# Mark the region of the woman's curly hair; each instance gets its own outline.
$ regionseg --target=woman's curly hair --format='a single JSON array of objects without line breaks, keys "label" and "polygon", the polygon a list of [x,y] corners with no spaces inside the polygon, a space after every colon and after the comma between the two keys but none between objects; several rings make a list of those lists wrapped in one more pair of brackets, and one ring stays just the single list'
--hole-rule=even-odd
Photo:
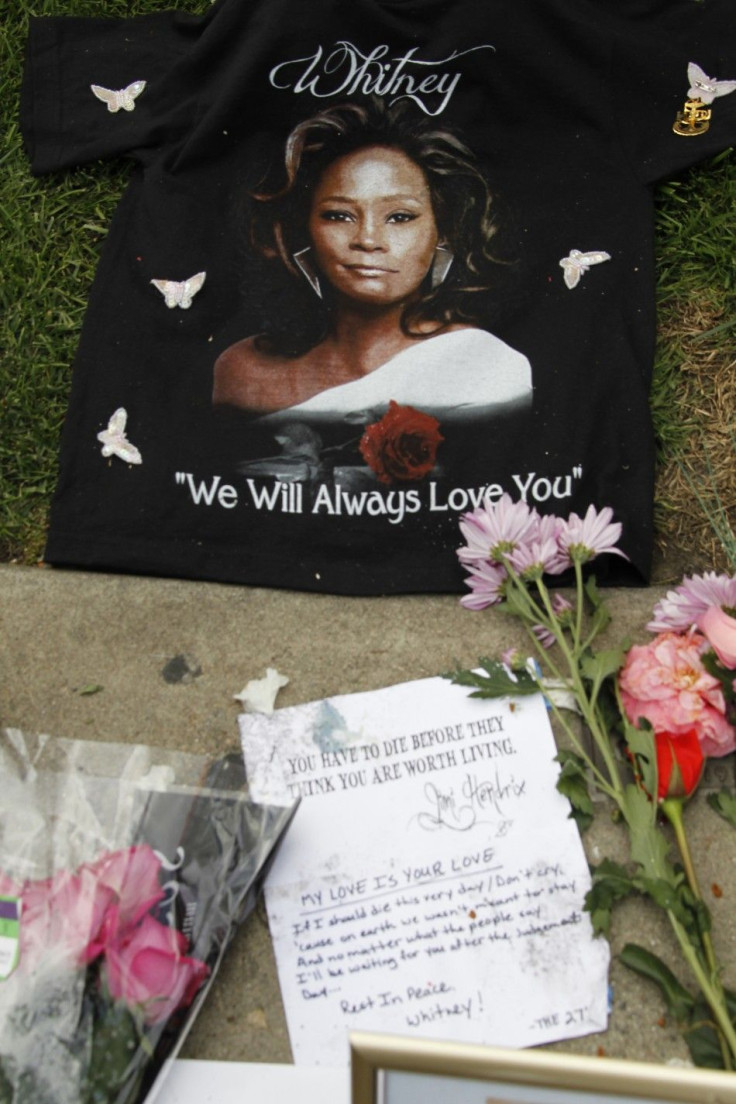
[{"label": "woman's curly hair", "polygon": [[[401,328],[410,335],[419,333],[415,327],[434,322],[440,327],[454,322],[476,324],[487,311],[485,303],[499,265],[490,248],[495,231],[491,190],[472,150],[450,130],[417,117],[405,100],[388,105],[377,99],[363,105],[348,103],[325,109],[295,126],[286,142],[283,164],[251,196],[254,207],[251,222],[251,242],[265,257],[278,257],[289,272],[302,281],[292,256],[310,244],[307,229],[313,192],[324,170],[338,158],[373,145],[401,151],[421,168],[429,187],[433,210],[440,238],[455,257],[446,281],[433,289],[428,279],[417,297],[405,306]],[[290,343],[284,334],[264,334],[259,343],[267,351],[299,355],[305,348],[288,348]],[[327,332],[330,302],[327,294],[320,334],[306,346],[316,344]]]}]

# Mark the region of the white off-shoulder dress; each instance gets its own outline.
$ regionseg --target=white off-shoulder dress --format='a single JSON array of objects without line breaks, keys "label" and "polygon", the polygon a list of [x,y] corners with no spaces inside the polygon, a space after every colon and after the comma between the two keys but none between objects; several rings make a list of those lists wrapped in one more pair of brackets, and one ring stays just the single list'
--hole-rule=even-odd
[{"label": "white off-shoulder dress", "polygon": [[346,418],[360,411],[386,408],[391,400],[430,413],[459,416],[471,416],[490,408],[524,404],[532,396],[532,376],[529,359],[497,337],[483,330],[467,328],[424,339],[397,354],[373,371],[355,380],[325,390],[305,401],[278,412],[279,419],[289,415]]}]

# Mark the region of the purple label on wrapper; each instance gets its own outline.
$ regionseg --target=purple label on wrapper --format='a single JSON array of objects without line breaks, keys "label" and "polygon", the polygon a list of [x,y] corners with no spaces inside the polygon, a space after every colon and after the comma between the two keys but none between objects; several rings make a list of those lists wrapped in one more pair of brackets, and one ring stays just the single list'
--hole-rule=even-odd
[{"label": "purple label on wrapper", "polygon": [[18,901],[13,899],[4,899],[0,898],[0,920],[6,920],[17,921],[19,917]]}]

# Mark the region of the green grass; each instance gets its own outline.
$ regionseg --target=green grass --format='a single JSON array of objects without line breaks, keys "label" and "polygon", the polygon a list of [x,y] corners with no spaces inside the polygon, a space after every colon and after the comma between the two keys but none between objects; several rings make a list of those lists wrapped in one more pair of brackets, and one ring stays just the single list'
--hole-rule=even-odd
[{"label": "green grass", "polygon": [[661,185],[657,195],[657,234],[659,334],[652,395],[652,409],[662,460],[686,445],[691,432],[702,427],[683,379],[682,365],[721,352],[727,361],[736,347],[736,153],[731,149],[678,180]]},{"label": "green grass", "polygon": [[[706,451],[704,460],[707,477],[704,481],[697,482],[683,465],[682,471],[685,481],[699,507],[702,511],[715,540],[722,550],[725,564],[730,572],[736,573],[736,514],[733,499],[727,505],[721,490],[721,483]],[[736,458],[736,432],[732,431],[730,437],[732,453]]]},{"label": "green grass", "polygon": [[729,150],[677,181],[663,185],[658,193],[657,216],[659,336],[651,401],[659,451],[659,464],[655,520],[660,536],[700,555],[709,564],[718,569],[736,571],[736,434],[736,151]]},{"label": "green grass", "polygon": [[[42,556],[48,507],[56,478],[58,441],[68,396],[72,363],[88,293],[107,226],[128,178],[127,163],[101,163],[35,180],[30,174],[17,125],[18,99],[28,15],[86,15],[127,16],[174,7],[195,12],[207,11],[209,0],[111,0],[12,0],[12,10],[0,24],[0,112],[3,138],[0,153],[0,235],[3,241],[0,307],[0,561],[36,562]],[[688,458],[696,451],[724,448],[722,413],[714,417],[710,393],[718,388],[719,372],[733,374],[736,323],[736,155],[731,151],[659,190],[657,204],[658,291],[660,326],[652,401],[662,471],[683,463],[697,474]],[[665,532],[686,505],[664,479],[657,505],[657,524]],[[727,509],[733,504],[730,487],[718,486]],[[724,466],[712,455],[714,471]]]},{"label": "green grass", "polygon": [[[37,179],[31,176],[18,128],[18,103],[29,15],[129,16],[173,7],[168,0],[12,0],[12,11],[0,20],[0,237],[3,241],[0,291],[0,561],[36,562],[43,553],[49,502],[56,482],[58,443],[68,397],[73,359],[89,290],[109,222],[128,179],[127,162],[101,163]],[[204,13],[210,0],[176,0],[178,9]]]}]

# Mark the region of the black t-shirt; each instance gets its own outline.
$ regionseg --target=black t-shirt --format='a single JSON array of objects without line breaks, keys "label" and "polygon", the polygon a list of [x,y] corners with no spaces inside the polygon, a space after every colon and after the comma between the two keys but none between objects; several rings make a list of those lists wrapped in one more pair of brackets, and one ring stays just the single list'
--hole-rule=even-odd
[{"label": "black t-shirt", "polygon": [[358,594],[460,590],[458,515],[506,492],[546,512],[583,514],[589,504],[613,507],[631,563],[609,556],[613,582],[646,580],[650,566],[653,454],[648,398],[654,339],[653,184],[736,140],[736,31],[730,0],[314,0],[218,0],[202,18],[169,11],[127,20],[62,18],[32,19],[21,124],[35,174],[126,153],[135,158],[130,184],[113,220],[90,298],[75,366],[46,556],[52,563]]}]

